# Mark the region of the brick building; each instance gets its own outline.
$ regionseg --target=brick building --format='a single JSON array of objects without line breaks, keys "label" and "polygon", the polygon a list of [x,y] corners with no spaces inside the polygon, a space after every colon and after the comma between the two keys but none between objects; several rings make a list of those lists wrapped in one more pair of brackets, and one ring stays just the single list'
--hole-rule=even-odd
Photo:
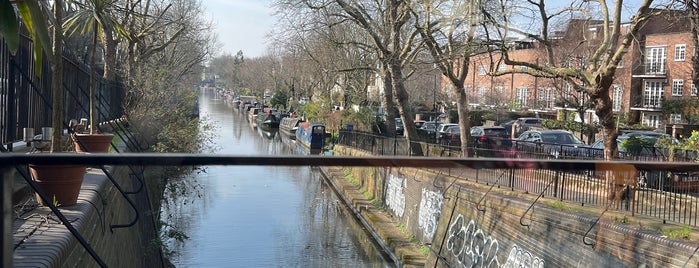
[{"label": "brick building", "polygon": [[[669,123],[681,123],[685,121],[681,114],[663,114],[661,110],[663,100],[697,97],[697,91],[691,80],[692,72],[691,52],[694,51],[688,20],[685,11],[664,11],[650,19],[642,26],[634,41],[618,67],[610,94],[613,101],[613,110],[618,116],[623,115],[630,124],[639,123],[649,127],[660,128]],[[585,110],[585,121],[589,123],[597,120],[593,108],[584,94],[580,94],[560,79],[539,78],[526,74],[517,73],[498,76],[490,75],[496,72],[527,67],[503,65],[498,54],[485,53],[472,56],[469,73],[465,85],[471,108],[488,109],[494,107],[506,107],[510,109],[535,111],[553,116],[561,110]],[[602,34],[602,25],[599,21],[571,20],[563,31],[552,34],[559,66],[572,67],[579,66],[584,67],[586,56],[591,54],[597,47],[595,43]],[[512,40],[515,49],[508,52],[511,59],[536,63],[545,61],[546,55],[543,46],[532,39]],[[622,28],[622,35],[629,28],[625,24]]]}]

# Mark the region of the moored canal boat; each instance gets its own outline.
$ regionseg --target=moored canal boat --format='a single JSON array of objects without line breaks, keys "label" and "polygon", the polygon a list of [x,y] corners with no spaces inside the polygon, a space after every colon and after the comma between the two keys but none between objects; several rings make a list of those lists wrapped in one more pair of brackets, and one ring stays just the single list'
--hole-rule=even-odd
[{"label": "moored canal boat", "polygon": [[258,127],[268,131],[274,129],[278,129],[280,126],[280,120],[275,114],[270,112],[265,111],[263,112],[258,114],[256,118],[257,124]]},{"label": "moored canal boat", "polygon": [[325,126],[320,123],[316,123],[302,122],[298,124],[298,128],[295,133],[297,143],[299,143],[305,147],[312,149],[321,149],[324,147],[325,133]]},{"label": "moored canal boat", "polygon": [[294,117],[286,117],[281,119],[279,127],[281,134],[285,135],[285,136],[290,138],[295,139],[295,133],[298,127],[298,124],[303,121],[298,118]]}]

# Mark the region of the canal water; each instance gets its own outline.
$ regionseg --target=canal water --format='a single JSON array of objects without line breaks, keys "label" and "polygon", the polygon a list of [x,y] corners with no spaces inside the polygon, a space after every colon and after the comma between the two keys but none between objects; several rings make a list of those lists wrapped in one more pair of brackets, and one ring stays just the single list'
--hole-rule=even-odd
[{"label": "canal water", "polygon": [[[333,192],[323,181],[317,168],[307,167],[265,166],[211,166],[197,170],[183,180],[178,189],[186,194],[173,194],[173,201],[163,204],[163,221],[189,237],[182,242],[170,238],[166,243],[174,254],[169,258],[178,267],[394,267],[392,263],[386,260],[371,239]],[[215,145],[219,154],[251,155],[287,155],[296,153],[295,144],[274,133],[265,133],[251,127],[243,114],[222,100],[217,99],[210,93],[201,93],[200,98],[200,115],[207,118],[216,128]]]}]

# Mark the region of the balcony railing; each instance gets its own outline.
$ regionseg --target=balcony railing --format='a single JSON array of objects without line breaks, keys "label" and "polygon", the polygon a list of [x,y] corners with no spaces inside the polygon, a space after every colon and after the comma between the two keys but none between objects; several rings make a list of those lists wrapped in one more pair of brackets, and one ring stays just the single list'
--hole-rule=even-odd
[{"label": "balcony railing", "polygon": [[662,107],[663,96],[650,96],[648,97],[644,96],[642,106],[642,108],[655,109],[661,109]]},{"label": "balcony railing", "polygon": [[652,75],[665,75],[666,73],[666,66],[665,62],[652,62],[644,65],[645,67],[645,74]]}]

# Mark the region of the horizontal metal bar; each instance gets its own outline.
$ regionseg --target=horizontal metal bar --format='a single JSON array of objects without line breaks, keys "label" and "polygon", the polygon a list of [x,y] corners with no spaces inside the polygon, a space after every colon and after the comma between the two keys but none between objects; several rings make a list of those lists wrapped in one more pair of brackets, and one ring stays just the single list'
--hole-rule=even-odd
[{"label": "horizontal metal bar", "polygon": [[107,153],[53,153],[21,154],[8,153],[0,155],[0,166],[23,165],[29,164],[62,165],[78,164],[91,165],[131,165],[172,166],[189,165],[204,166],[221,165],[244,166],[363,166],[408,167],[459,168],[479,168],[483,169],[500,168],[528,169],[575,170],[628,170],[629,165],[639,170],[657,170],[690,172],[699,170],[699,164],[683,162],[644,162],[638,161],[560,160],[485,158],[450,158],[391,156],[365,157],[331,156],[314,155],[308,156],[256,156],[240,155],[153,153],[123,153],[119,154]]}]

